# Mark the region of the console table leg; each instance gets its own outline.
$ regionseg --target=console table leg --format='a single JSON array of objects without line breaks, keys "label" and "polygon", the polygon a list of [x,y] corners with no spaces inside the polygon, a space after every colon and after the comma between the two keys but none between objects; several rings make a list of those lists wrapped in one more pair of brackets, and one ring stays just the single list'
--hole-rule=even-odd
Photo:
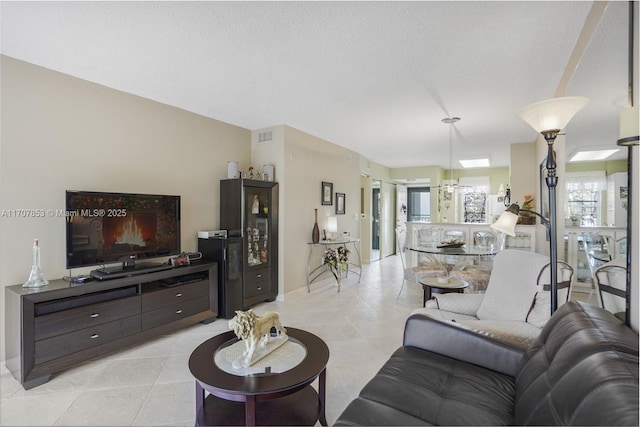
[{"label": "console table leg", "polygon": [[247,395],[245,403],[245,426],[256,426],[256,395]]}]

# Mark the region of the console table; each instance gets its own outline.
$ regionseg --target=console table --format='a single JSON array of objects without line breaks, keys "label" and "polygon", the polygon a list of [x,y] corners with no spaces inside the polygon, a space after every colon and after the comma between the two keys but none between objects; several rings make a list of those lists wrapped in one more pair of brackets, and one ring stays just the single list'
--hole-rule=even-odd
[{"label": "console table", "polygon": [[52,374],[79,363],[142,341],[151,337],[172,332],[198,322],[210,322],[216,319],[218,302],[217,263],[201,262],[184,267],[114,279],[77,284],[62,280],[52,280],[47,286],[40,288],[24,288],[20,285],[5,287],[6,321],[6,366],[26,390],[47,382]]},{"label": "console table", "polygon": [[347,264],[347,276],[349,271],[350,267],[356,268],[359,276],[358,279],[358,283],[360,282],[362,271],[361,258],[359,248],[360,239],[352,238],[342,238],[334,240],[322,240],[317,243],[308,242],[309,252],[307,270],[307,288],[310,293],[310,285],[321,276],[329,271],[329,268],[320,259],[320,265],[314,266],[313,257],[314,249],[318,248],[322,248],[322,256],[328,247],[343,246],[348,249],[348,245],[352,247],[357,257],[357,262],[354,262],[352,257],[349,257],[349,260]]}]

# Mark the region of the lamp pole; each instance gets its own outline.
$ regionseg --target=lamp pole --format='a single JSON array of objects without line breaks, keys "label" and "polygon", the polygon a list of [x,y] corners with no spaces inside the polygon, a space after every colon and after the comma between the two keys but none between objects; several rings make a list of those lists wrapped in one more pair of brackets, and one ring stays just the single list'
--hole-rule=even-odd
[{"label": "lamp pole", "polygon": [[555,153],[553,149],[554,142],[560,130],[548,130],[541,132],[548,144],[548,151],[546,164],[547,174],[545,179],[549,192],[549,215],[548,219],[549,223],[548,228],[550,244],[550,262],[551,284],[551,315],[555,312],[558,306],[557,296],[558,290],[557,265],[557,235],[556,212],[556,190],[558,179],[556,172],[556,164]]},{"label": "lamp pole", "polygon": [[588,99],[583,97],[560,97],[534,103],[520,110],[518,116],[526,122],[535,130],[543,135],[548,145],[548,153],[546,162],[547,174],[545,181],[549,191],[549,223],[548,228],[550,245],[551,301],[551,315],[555,312],[558,306],[557,297],[557,264],[558,254],[557,250],[556,189],[558,179],[556,175],[556,160],[553,145],[556,138],[561,129],[564,129],[573,116],[587,104]]}]

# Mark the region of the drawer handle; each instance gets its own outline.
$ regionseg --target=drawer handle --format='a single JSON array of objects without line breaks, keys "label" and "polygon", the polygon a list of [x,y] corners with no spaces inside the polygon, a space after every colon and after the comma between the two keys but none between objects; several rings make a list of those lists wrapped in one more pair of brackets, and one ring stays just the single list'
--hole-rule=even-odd
[{"label": "drawer handle", "polygon": [[183,294],[181,293],[177,293],[176,296],[176,297],[180,298],[178,297],[182,297]]},{"label": "drawer handle", "polygon": [[99,317],[99,313],[94,313],[90,315],[91,318],[95,318]]},{"label": "drawer handle", "polygon": [[95,339],[99,337],[99,334],[93,334],[92,336],[91,334],[91,339]]},{"label": "drawer handle", "polygon": [[258,291],[262,290],[262,288],[263,287],[259,286],[257,288]]},{"label": "drawer handle", "polygon": [[181,308],[180,310],[179,308],[177,311],[176,309],[176,314],[181,314],[182,312]]},{"label": "drawer handle", "polygon": [[262,276],[262,274],[257,274],[257,278],[261,278]]}]

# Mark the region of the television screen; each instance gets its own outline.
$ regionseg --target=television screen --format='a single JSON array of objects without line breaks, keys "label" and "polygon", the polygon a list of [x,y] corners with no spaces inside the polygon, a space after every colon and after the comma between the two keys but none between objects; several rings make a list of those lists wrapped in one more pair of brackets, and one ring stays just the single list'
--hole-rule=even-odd
[{"label": "television screen", "polygon": [[66,191],[66,255],[68,269],[80,267],[125,261],[131,259],[144,259],[180,254],[180,196],[115,193],[80,191]]}]

